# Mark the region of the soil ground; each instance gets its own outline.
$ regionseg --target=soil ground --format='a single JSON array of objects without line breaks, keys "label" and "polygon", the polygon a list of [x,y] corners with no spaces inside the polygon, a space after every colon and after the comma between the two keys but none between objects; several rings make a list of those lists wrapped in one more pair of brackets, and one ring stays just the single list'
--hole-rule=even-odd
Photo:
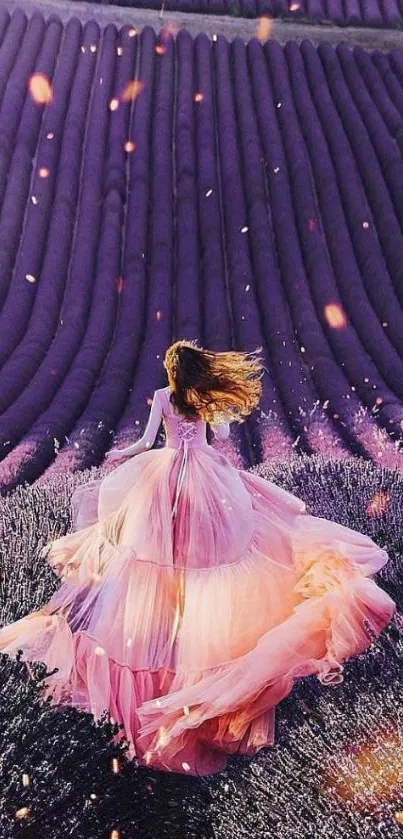
[{"label": "soil ground", "polygon": [[[1,0],[3,6],[11,12],[18,7],[22,8],[29,17],[37,9],[47,18],[54,12],[64,23],[73,16],[84,22],[95,18],[101,27],[111,23],[121,26],[127,23],[138,29],[148,25],[158,31],[169,22],[179,29],[185,28],[193,35],[204,32],[211,37],[216,34],[221,34],[231,41],[235,36],[247,41],[256,36],[257,20],[165,11],[137,9],[118,6],[76,2],[72,0]],[[342,28],[326,24],[313,25],[301,21],[275,20],[273,26],[271,36],[283,44],[290,40],[301,41],[308,38],[315,45],[324,40],[333,44],[344,42],[352,46],[359,45],[365,48],[386,51],[396,48],[403,49],[403,31],[395,30],[360,28]]]}]

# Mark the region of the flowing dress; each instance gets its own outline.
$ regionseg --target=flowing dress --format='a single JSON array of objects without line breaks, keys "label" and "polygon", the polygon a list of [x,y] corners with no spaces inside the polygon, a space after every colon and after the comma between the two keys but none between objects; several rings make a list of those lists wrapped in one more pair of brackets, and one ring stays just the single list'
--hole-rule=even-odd
[{"label": "flowing dress", "polygon": [[[59,668],[42,689],[55,705],[72,705],[99,718],[106,709],[111,719],[123,724],[130,756],[157,769],[205,775],[222,770],[230,753],[253,754],[274,742],[275,707],[291,690],[296,679],[313,674],[324,684],[342,681],[343,661],[366,650],[372,640],[368,628],[378,636],[396,609],[393,601],[370,577],[387,563],[388,554],[365,535],[334,522],[309,515],[302,500],[261,477],[234,467],[227,458],[207,442],[205,421],[188,421],[174,412],[168,387],[155,391],[147,427],[132,456],[105,477],[80,486],[72,497],[73,531],[47,545],[47,559],[63,582],[44,608],[0,629],[0,651],[13,656],[22,648],[24,661],[44,661],[48,669]],[[150,450],[162,419],[166,430],[166,446]]]}]

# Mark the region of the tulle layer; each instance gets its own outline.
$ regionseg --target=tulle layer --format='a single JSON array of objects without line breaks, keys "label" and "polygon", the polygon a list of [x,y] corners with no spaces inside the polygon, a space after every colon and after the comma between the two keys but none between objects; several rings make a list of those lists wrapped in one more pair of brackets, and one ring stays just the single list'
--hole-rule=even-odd
[{"label": "tulle layer", "polygon": [[[192,601],[199,590],[200,619],[181,622],[175,643],[170,646],[172,626],[159,627],[158,620],[167,611],[161,600],[162,578],[172,576],[170,571],[151,565],[151,576],[159,577],[154,615],[148,611],[148,628],[132,640],[133,629],[128,614],[134,576],[146,569],[126,558],[122,580],[129,595],[123,601],[118,587],[113,596],[104,579],[103,603],[77,589],[75,598],[66,582],[47,606],[0,631],[0,648],[11,656],[21,647],[25,661],[43,660],[49,669],[60,668],[47,682],[47,693],[55,704],[70,704],[99,718],[106,709],[111,717],[124,724],[124,734],[130,745],[130,755],[156,768],[200,774],[218,771],[225,765],[225,753],[255,754],[261,747],[274,743],[274,713],[276,704],[289,693],[297,677],[315,674],[326,684],[342,680],[342,661],[366,649],[370,641],[364,625],[364,618],[377,635],[393,614],[393,601],[358,569],[353,577],[340,561],[333,567],[328,559],[316,581],[324,593],[302,598],[297,589],[304,589],[304,576],[300,577],[288,595],[288,612],[283,598],[271,613],[279,592],[263,588],[269,579],[263,560],[256,557],[249,562],[226,568],[219,579],[216,572],[209,572],[202,585],[199,574],[190,575],[187,583]],[[220,625],[215,623],[215,602],[210,613],[206,607],[216,587],[224,601],[223,613],[231,614],[232,633],[227,633],[228,647],[220,646]],[[250,574],[261,600],[253,609],[245,583]],[[134,625],[140,625],[140,609],[133,608]],[[225,654],[234,656],[231,660],[223,661]],[[243,646],[247,651],[235,657]]]},{"label": "tulle layer", "polygon": [[26,661],[43,660],[49,669],[60,668],[48,681],[47,693],[55,704],[71,704],[98,717],[105,711],[124,726],[124,733],[141,763],[172,771],[207,774],[224,768],[228,752],[251,754],[274,741],[275,705],[291,691],[295,679],[312,674],[329,684],[342,680],[343,661],[365,650],[371,641],[364,621],[377,636],[390,619],[396,604],[369,578],[387,562],[387,554],[368,537],[328,520],[309,516],[301,500],[256,475],[234,469],[222,455],[204,450],[191,451],[176,520],[171,517],[180,454],[164,449],[136,456],[109,476],[75,496],[75,521],[88,524],[49,545],[48,561],[62,578],[62,584],[42,610],[0,630],[0,650],[14,656],[20,648]]},{"label": "tulle layer", "polygon": [[240,659],[203,676],[199,683],[177,688],[177,680],[172,681],[170,694],[157,701],[148,701],[139,708],[138,717],[141,728],[138,737],[138,748],[170,766],[186,754],[188,763],[195,742],[200,739],[217,750],[252,754],[260,748],[273,742],[274,709],[278,702],[290,692],[296,679],[315,673],[324,684],[336,684],[342,681],[343,660],[367,649],[370,639],[363,626],[364,617],[377,635],[388,622],[393,612],[393,607],[387,595],[379,596],[379,590],[372,580],[364,579],[350,587],[349,596],[340,589],[332,591],[322,599],[307,601],[299,606],[286,622],[272,629],[262,637],[254,649]]},{"label": "tulle layer", "polygon": [[[174,521],[173,516],[179,472],[183,463],[184,449],[167,447],[142,453],[125,461],[106,477],[78,487],[72,497],[73,526],[76,531],[86,528],[98,522],[104,522],[109,529],[108,538],[116,544],[130,546],[137,554],[139,558],[171,566],[189,568],[215,567],[235,561],[244,555],[253,533],[252,502],[241,476],[225,457],[207,445],[198,449],[189,448],[183,484],[180,491],[178,507]],[[70,544],[70,533],[60,545]]]},{"label": "tulle layer", "polygon": [[84,560],[80,568],[81,581],[70,575],[44,608],[43,613],[64,615],[73,632],[83,629],[96,638],[115,660],[134,669],[167,667],[177,671],[204,670],[233,660],[249,651],[264,633],[287,618],[301,598],[292,590],[296,579],[289,568],[280,566],[261,554],[253,544],[243,561],[210,571],[192,571],[186,573],[151,563],[138,562],[134,554],[109,547],[110,557],[103,574],[84,578]]}]

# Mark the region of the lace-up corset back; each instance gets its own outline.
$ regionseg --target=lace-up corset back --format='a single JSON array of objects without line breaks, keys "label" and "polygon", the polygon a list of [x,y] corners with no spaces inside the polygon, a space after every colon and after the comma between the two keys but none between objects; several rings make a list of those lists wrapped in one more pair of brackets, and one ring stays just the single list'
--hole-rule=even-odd
[{"label": "lace-up corset back", "polygon": [[185,441],[189,442],[194,439],[197,433],[197,428],[195,422],[190,422],[179,419],[177,423],[177,431],[179,439]]},{"label": "lace-up corset back", "polygon": [[194,448],[207,446],[206,429],[206,423],[202,420],[189,421],[180,416],[175,413],[174,407],[170,401],[170,391],[168,387],[165,391],[166,397],[163,412],[163,419],[166,432],[166,445],[170,447],[179,448],[181,444],[186,442],[188,446]]}]

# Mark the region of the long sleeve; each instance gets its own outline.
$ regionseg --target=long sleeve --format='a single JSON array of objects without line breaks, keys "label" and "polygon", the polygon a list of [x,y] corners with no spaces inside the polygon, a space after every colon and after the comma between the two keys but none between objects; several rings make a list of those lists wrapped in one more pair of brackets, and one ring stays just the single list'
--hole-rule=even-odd
[{"label": "long sleeve", "polygon": [[211,427],[217,440],[222,441],[228,439],[230,432],[230,423],[222,423],[220,424],[212,424]]},{"label": "long sleeve", "polygon": [[162,418],[162,405],[160,393],[157,389],[153,397],[151,408],[147,424],[142,437],[134,444],[128,447],[124,450],[125,454],[136,454],[147,450],[151,448],[155,440]]}]

